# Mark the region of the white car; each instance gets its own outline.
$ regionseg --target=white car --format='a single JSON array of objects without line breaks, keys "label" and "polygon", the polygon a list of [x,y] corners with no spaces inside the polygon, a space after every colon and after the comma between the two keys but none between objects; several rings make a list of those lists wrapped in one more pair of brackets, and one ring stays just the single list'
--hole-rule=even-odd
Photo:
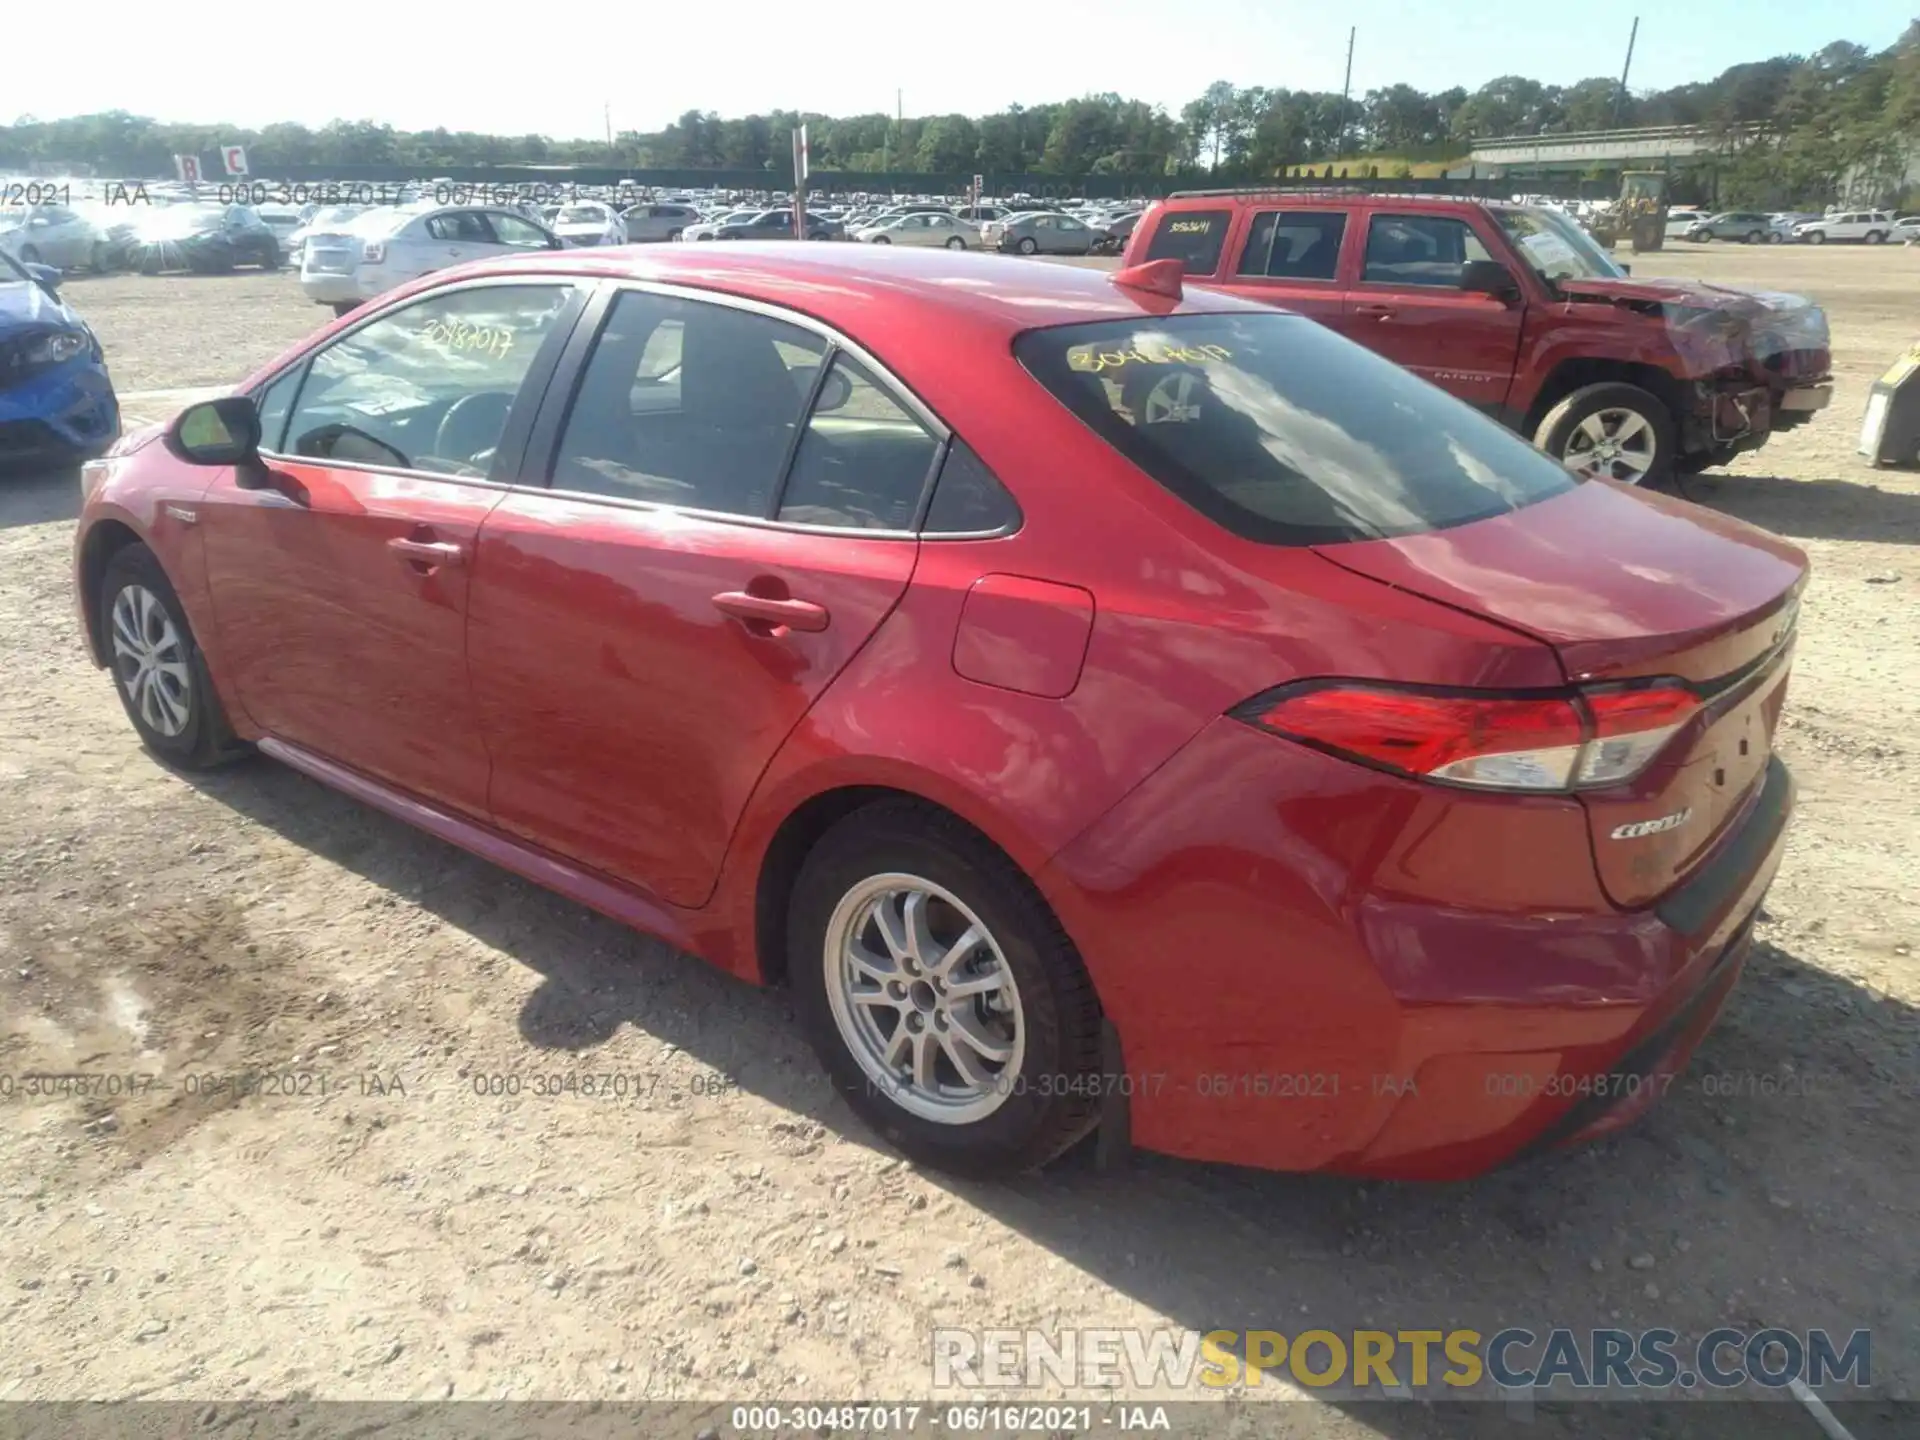
[{"label": "white car", "polygon": [[1890,239],[1910,245],[1920,242],[1920,215],[1907,215],[1896,218]]},{"label": "white car", "polygon": [[958,249],[981,248],[981,231],[971,223],[945,213],[920,213],[906,215],[854,231],[854,238],[865,243],[928,246]]},{"label": "white car", "polygon": [[95,226],[81,214],[66,206],[47,204],[0,209],[0,248],[23,264],[43,264],[64,270],[95,264],[95,248],[102,238]]},{"label": "white car", "polygon": [[619,212],[607,205],[596,202],[578,202],[560,208],[550,226],[569,246],[616,246],[628,243],[627,227]]},{"label": "white car", "polygon": [[1710,218],[1709,212],[1692,209],[1669,210],[1665,228],[1665,238],[1684,238],[1690,230]]},{"label": "white car", "polygon": [[761,213],[757,208],[731,211],[702,222],[685,226],[681,231],[679,239],[683,241],[712,241],[716,231],[723,226],[731,224],[745,224]]},{"label": "white car", "polygon": [[1892,235],[1894,224],[1892,215],[1884,211],[1850,211],[1829,214],[1794,227],[1794,238],[1805,243],[1821,244],[1830,241],[1859,241],[1870,244],[1882,243]]},{"label": "white car", "polygon": [[501,206],[430,206],[411,208],[381,208],[365,212],[339,228],[309,233],[302,251],[300,283],[307,297],[342,314],[398,285],[436,270],[489,256],[566,248],[559,235]]}]

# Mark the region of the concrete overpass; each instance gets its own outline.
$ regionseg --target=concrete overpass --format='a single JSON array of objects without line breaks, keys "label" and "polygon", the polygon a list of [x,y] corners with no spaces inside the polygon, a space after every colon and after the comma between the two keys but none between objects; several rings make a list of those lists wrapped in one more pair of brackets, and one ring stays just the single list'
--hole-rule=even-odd
[{"label": "concrete overpass", "polygon": [[1474,144],[1469,159],[1475,171],[1483,175],[1511,171],[1585,170],[1597,166],[1609,168],[1659,168],[1663,163],[1710,160],[1734,149],[1738,138],[1699,126],[1663,126],[1605,131],[1493,137]]}]

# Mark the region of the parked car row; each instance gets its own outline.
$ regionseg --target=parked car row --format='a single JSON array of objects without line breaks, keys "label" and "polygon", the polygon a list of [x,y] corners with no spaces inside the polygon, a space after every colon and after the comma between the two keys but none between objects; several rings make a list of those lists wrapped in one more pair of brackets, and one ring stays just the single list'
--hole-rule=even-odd
[{"label": "parked car row", "polygon": [[1883,209],[1828,212],[1786,212],[1726,211],[1711,214],[1681,210],[1668,213],[1667,236],[1700,243],[1723,239],[1751,244],[1792,242],[1816,244],[1835,242],[1884,243],[1890,241],[1913,241],[1920,216],[1896,215]]}]

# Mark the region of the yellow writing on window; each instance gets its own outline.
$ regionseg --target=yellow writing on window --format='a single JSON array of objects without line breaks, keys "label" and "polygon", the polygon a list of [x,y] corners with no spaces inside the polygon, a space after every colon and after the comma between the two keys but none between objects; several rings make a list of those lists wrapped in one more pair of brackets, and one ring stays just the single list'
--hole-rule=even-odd
[{"label": "yellow writing on window", "polygon": [[1169,347],[1157,349],[1139,347],[1102,351],[1090,346],[1073,348],[1068,351],[1068,365],[1071,370],[1090,373],[1097,373],[1135,363],[1160,365],[1175,364],[1201,364],[1232,359],[1231,352],[1224,346],[1210,344],[1190,347]]},{"label": "yellow writing on window", "polygon": [[477,325],[458,319],[431,322],[422,330],[423,337],[429,342],[457,352],[484,354],[503,359],[512,350],[516,338],[513,332],[503,327]]}]

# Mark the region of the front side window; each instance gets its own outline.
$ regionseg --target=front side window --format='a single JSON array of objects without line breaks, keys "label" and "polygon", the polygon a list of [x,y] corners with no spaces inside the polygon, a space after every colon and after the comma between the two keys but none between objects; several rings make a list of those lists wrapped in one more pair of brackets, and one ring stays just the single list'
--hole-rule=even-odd
[{"label": "front side window", "polygon": [[257,405],[261,420],[261,449],[271,453],[281,453],[288,419],[305,367],[297,365],[269,383],[260,394]]},{"label": "front side window", "polygon": [[502,213],[494,213],[487,217],[491,224],[495,239],[501,244],[520,248],[543,249],[550,248],[547,234],[536,226],[521,218]]},{"label": "front side window", "polygon": [[1362,282],[1409,287],[1458,287],[1465,262],[1492,258],[1478,237],[1463,220],[1441,216],[1375,214],[1369,223]]},{"label": "front side window", "polygon": [[434,240],[465,243],[488,243],[494,238],[485,221],[477,212],[458,211],[440,214],[428,218],[425,223],[427,235]]},{"label": "front side window", "polygon": [[573,291],[562,285],[496,285],[462,289],[423,299],[347,333],[315,354],[287,427],[286,451],[291,456],[476,477],[486,477],[515,397],[543,342],[558,324]]},{"label": "front side window", "polygon": [[1171,258],[1181,260],[1184,273],[1210,275],[1217,269],[1231,222],[1232,211],[1222,210],[1177,210],[1164,213],[1148,243],[1144,259],[1149,261]]},{"label": "front side window", "polygon": [[1104,322],[1028,331],[1015,342],[1015,355],[1030,373],[1104,441],[1197,511],[1238,536],[1277,545],[1310,545],[1416,534],[1499,515],[1564,492],[1578,481],[1503,426],[1390,362],[1301,316],[1239,313]]},{"label": "front side window", "polygon": [[912,527],[940,442],[860,364],[838,353],[816,399],[783,492],[777,518],[793,523],[864,529],[907,530]]},{"label": "front side window", "polygon": [[768,516],[789,449],[826,353],[825,341],[799,326],[728,306],[627,290],[617,297],[583,373],[556,452],[553,487],[731,514]]},{"label": "front side window", "polygon": [[1336,278],[1347,217],[1343,211],[1267,211],[1254,216],[1237,270],[1243,275],[1330,281]]}]

